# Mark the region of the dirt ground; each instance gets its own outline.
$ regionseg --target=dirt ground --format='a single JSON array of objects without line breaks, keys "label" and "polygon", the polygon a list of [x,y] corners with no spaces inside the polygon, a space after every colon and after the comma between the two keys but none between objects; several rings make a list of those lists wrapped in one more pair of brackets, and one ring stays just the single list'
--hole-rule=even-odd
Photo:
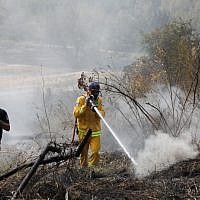
[{"label": "dirt ground", "polygon": [[[78,159],[68,161],[59,165],[50,165],[41,167],[33,177],[24,191],[20,198],[23,199],[56,199],[60,200],[64,199],[73,200],[78,199],[82,200],[91,199],[105,199],[113,199],[117,200],[128,199],[140,200],[145,199],[175,199],[200,199],[200,160],[199,158],[191,160],[183,161],[172,166],[165,170],[159,172],[155,172],[149,176],[142,179],[136,178],[130,162],[122,153],[104,153],[98,167],[92,168],[79,168]],[[0,181],[0,200],[11,199],[13,193],[18,187],[23,178],[27,173],[29,169],[22,170],[16,174],[4,180]]]}]

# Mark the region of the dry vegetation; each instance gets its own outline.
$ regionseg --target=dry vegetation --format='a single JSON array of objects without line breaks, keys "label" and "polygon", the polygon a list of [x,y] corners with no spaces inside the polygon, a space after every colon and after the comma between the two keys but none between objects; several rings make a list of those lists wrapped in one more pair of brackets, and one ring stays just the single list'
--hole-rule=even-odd
[{"label": "dry vegetation", "polygon": [[200,46],[199,44],[200,40],[199,36],[192,27],[191,21],[187,22],[183,22],[182,20],[178,20],[166,25],[162,28],[156,30],[148,34],[144,35],[143,43],[148,54],[148,55],[140,58],[131,65],[124,67],[123,76],[123,81],[127,84],[127,88],[130,94],[134,97],[140,97],[145,95],[145,93],[150,91],[153,85],[157,83],[161,84],[165,84],[171,86],[178,86],[187,94],[189,90],[194,89],[194,85],[198,86],[199,89],[199,81],[196,79],[199,79],[199,52]]},{"label": "dry vegetation", "polygon": [[[134,171],[130,162],[123,154],[115,152],[110,154],[106,153],[102,154],[102,159],[98,167],[91,169],[89,168],[81,169],[78,164],[78,160],[71,160],[58,166],[54,165],[41,167],[34,176],[28,186],[23,193],[22,199],[56,199],[60,200],[65,199],[133,199],[200,199],[200,160],[196,159],[180,162],[161,172],[156,172],[149,176],[142,179],[137,179],[134,175]],[[22,170],[16,174],[0,182],[0,199],[10,199],[12,195],[12,191],[15,191],[26,174],[29,170]],[[95,173],[91,173],[92,169]]]}]

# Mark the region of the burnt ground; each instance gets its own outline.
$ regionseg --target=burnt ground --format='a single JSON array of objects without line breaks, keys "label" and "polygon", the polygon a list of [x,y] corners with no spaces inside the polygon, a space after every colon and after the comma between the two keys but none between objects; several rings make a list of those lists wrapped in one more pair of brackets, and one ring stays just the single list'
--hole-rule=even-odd
[{"label": "burnt ground", "polygon": [[[130,161],[125,156],[120,153],[103,153],[99,166],[92,169],[88,168],[80,168],[77,160],[71,160],[56,166],[56,165],[45,166],[41,167],[33,177],[24,191],[20,199],[56,199],[60,200],[65,199],[73,200],[78,199],[82,200],[89,199],[113,199],[117,200],[128,199],[162,199],[200,199],[200,158],[180,162],[162,171],[153,173],[147,177],[138,180],[134,175],[134,171],[130,166]],[[11,199],[12,195],[12,192],[16,190],[28,171],[28,169],[22,170],[16,174],[0,182],[0,200]]]}]

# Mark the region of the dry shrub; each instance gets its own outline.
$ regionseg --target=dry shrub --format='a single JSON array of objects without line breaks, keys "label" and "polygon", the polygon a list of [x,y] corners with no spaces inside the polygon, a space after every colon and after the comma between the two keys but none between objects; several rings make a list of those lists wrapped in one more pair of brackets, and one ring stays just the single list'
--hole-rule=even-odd
[{"label": "dry shrub", "polygon": [[195,32],[191,25],[191,21],[185,22],[181,20],[176,20],[168,24],[163,27],[156,29],[152,32],[145,35],[143,42],[149,56],[139,58],[136,62],[124,68],[124,77],[127,84],[133,96],[138,97],[142,97],[147,92],[151,89],[151,86],[158,82],[168,84],[171,86],[177,86],[183,90],[187,94],[191,87],[194,87],[194,84],[198,84],[199,74],[199,44],[200,38]]},{"label": "dry shrub", "polygon": [[149,59],[154,63],[159,65],[159,68],[165,70],[166,74],[165,74],[169,84],[173,86],[177,86],[181,88],[186,94],[190,89],[193,83],[197,72],[199,67],[199,57],[198,59],[199,51],[199,43],[200,39],[198,35],[195,31],[192,26],[191,21],[184,21],[180,20],[176,20],[168,24],[161,28],[157,29],[150,33],[145,35],[144,40],[144,44],[149,55]]},{"label": "dry shrub", "polygon": [[131,65],[124,68],[124,75],[123,77],[126,82],[128,87],[130,88],[130,92],[135,98],[138,97],[142,97],[146,94],[145,93],[149,92],[153,85],[159,82],[160,83],[162,83],[166,81],[166,73],[164,69],[160,68],[153,63],[150,59],[146,57],[139,58],[136,62]]}]

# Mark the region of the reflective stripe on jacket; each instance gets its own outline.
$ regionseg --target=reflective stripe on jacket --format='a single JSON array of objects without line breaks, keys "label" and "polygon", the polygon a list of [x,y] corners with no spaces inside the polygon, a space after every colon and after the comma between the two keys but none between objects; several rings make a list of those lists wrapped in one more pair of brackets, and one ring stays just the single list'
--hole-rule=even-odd
[{"label": "reflective stripe on jacket", "polygon": [[[80,133],[84,133],[88,130],[86,129],[92,129],[92,136],[99,136],[101,133],[101,127],[100,118],[96,112],[92,111],[89,107],[85,105],[85,96],[81,96],[77,98],[76,105],[74,108],[73,115],[74,113],[75,118],[77,118],[77,123],[78,129]],[[103,108],[102,102],[102,98],[100,97],[99,96],[95,103],[96,104],[98,109],[104,118],[105,114],[104,107]]]},{"label": "reflective stripe on jacket", "polygon": [[[92,131],[92,137],[100,136],[101,135],[101,131]],[[80,134],[84,134],[84,136],[87,132],[87,130],[78,129],[78,133]]]}]

